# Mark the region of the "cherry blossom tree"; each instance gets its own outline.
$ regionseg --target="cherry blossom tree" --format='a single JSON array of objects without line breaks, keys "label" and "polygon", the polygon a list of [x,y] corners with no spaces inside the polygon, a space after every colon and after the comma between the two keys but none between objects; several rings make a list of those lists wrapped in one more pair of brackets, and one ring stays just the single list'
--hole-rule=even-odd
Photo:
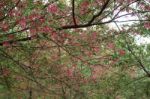
[{"label": "cherry blossom tree", "polygon": [[[101,95],[97,96],[99,92],[98,86],[102,87],[104,94],[107,93],[116,99],[120,99],[125,96],[121,95],[117,89],[119,85],[115,87],[109,88],[104,85],[108,83],[107,77],[110,81],[119,81],[124,72],[127,81],[132,80],[139,74],[138,71],[142,71],[146,77],[150,77],[150,72],[140,58],[133,48],[136,46],[131,35],[144,34],[142,30],[149,31],[150,27],[150,0],[48,0],[47,2],[43,0],[4,0],[0,2],[0,56],[1,76],[2,80],[0,81],[2,86],[7,90],[10,97],[22,98],[24,96],[30,99],[39,97],[43,98],[62,99],[84,99],[89,98],[91,99],[106,98]],[[135,24],[121,26],[120,23],[124,23],[126,22],[132,22]],[[135,19],[120,20],[118,20],[123,17],[123,18],[130,17],[135,17]],[[115,24],[116,29],[111,28],[111,23]],[[105,89],[98,83],[103,82]],[[126,67],[127,65],[135,65],[131,68]],[[119,76],[115,75],[116,71],[119,72]],[[3,94],[4,98],[5,98],[9,95]],[[121,71],[120,68],[128,68]],[[136,60],[136,62],[130,61],[131,60]],[[110,74],[113,79],[109,78]],[[115,82],[111,83],[115,85]]]}]

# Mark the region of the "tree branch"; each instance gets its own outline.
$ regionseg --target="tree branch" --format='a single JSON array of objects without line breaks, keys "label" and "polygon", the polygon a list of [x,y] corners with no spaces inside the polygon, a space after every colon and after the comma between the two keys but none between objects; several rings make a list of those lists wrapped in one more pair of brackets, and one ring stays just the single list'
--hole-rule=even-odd
[{"label": "tree branch", "polygon": [[95,16],[94,14],[92,18],[88,23],[89,24],[91,24],[95,19],[101,15],[106,8],[110,1],[111,0],[107,0],[104,4],[99,12],[99,14],[98,12]]},{"label": "tree branch", "polygon": [[14,4],[16,5],[12,7],[7,13],[4,17],[0,18],[0,22],[4,20],[4,19],[8,17],[8,13],[14,9],[20,2],[22,0],[18,0],[16,4]]},{"label": "tree branch", "polygon": [[74,25],[77,25],[75,17],[75,0],[72,0],[72,14]]}]

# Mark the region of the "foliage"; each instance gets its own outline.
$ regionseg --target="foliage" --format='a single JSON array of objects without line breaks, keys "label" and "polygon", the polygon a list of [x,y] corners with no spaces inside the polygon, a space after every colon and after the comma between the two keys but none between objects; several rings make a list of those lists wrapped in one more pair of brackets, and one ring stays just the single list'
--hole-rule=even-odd
[{"label": "foliage", "polygon": [[[27,99],[142,99],[147,99],[150,95],[149,79],[150,75],[149,58],[149,45],[144,45],[138,46],[134,41],[134,36],[141,35],[149,36],[150,24],[150,6],[149,0],[48,0],[47,2],[44,0],[4,0],[0,2],[0,78],[0,98],[5,99],[5,98],[16,99],[20,98]],[[123,20],[119,21],[119,18],[126,17],[136,17],[134,21],[130,19],[125,21]],[[132,22],[135,24],[129,25],[119,25],[123,22]],[[115,24],[115,29],[111,28],[110,22],[111,23]]]}]

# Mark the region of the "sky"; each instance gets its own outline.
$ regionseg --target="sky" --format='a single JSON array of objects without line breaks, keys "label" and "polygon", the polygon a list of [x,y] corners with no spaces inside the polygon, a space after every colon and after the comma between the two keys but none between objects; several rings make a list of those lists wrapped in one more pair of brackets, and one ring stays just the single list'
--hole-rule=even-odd
[{"label": "sky", "polygon": [[[140,45],[149,44],[150,44],[150,37],[145,37],[141,35],[134,35],[135,43],[140,46]],[[133,20],[138,19],[136,18],[138,17],[134,16],[129,15],[129,16],[122,17],[116,20],[118,21],[122,21]],[[131,25],[135,23],[132,21],[129,22],[127,22],[117,23],[120,28],[124,25]],[[110,26],[112,28],[118,30],[118,28],[115,23],[111,23]],[[125,14],[127,13],[124,13],[126,12],[122,13],[119,15]]]},{"label": "sky", "polygon": [[135,41],[137,45],[150,44],[150,37],[144,37],[140,35],[136,35],[138,36],[135,36]]}]

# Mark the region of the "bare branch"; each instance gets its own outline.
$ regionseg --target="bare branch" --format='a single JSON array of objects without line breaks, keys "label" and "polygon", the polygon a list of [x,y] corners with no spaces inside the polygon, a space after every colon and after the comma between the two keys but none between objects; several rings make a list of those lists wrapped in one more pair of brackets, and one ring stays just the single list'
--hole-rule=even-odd
[{"label": "bare branch", "polygon": [[75,0],[72,0],[72,14],[74,25],[77,25],[75,17]]}]

